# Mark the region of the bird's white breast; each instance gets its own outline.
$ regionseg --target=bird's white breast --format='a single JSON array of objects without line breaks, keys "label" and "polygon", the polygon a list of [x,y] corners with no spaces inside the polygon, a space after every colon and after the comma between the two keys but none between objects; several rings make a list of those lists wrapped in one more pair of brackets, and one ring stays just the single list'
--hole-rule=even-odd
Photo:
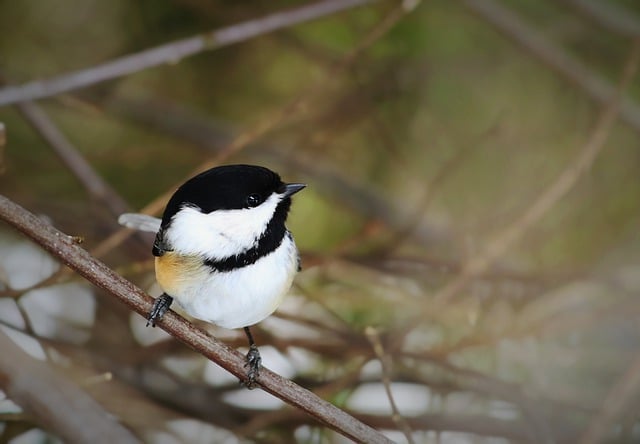
[{"label": "bird's white breast", "polygon": [[213,271],[204,265],[206,269],[206,277],[202,279],[202,273],[197,273],[198,278],[183,282],[179,288],[170,293],[189,315],[229,329],[249,326],[259,322],[275,311],[290,288],[298,266],[298,253],[292,237],[287,233],[278,248],[269,254],[259,259],[253,264],[226,272]]}]

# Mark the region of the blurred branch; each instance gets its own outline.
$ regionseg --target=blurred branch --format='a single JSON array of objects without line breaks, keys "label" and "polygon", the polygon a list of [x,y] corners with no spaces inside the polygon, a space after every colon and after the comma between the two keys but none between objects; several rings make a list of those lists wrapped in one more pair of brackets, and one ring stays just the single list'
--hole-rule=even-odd
[{"label": "blurred branch", "polygon": [[[546,39],[542,34],[526,23],[512,11],[493,0],[464,0],[464,4],[472,11],[492,25],[501,33],[537,58],[545,65],[552,69],[583,91],[593,100],[601,106],[607,106],[616,95],[616,89],[613,85]],[[618,104],[620,120],[632,127],[636,132],[640,132],[640,107],[630,99],[626,97],[621,97]],[[605,1],[600,8],[610,7],[609,3]]]},{"label": "blurred branch", "polygon": [[561,0],[565,3],[570,5],[576,10],[590,19],[594,23],[615,34],[630,38],[635,38],[640,37],[640,21],[632,13],[621,5],[613,2],[608,2],[589,0]]},{"label": "blurred branch", "polygon": [[418,229],[421,222],[424,218],[431,203],[436,196],[436,191],[455,171],[459,169],[468,158],[471,151],[482,145],[483,141],[493,135],[496,131],[498,124],[493,124],[486,130],[472,141],[465,143],[448,159],[439,168],[431,179],[426,185],[425,190],[422,196],[415,205],[410,216],[394,232],[390,239],[386,241],[378,253],[381,256],[391,257],[396,250],[408,239],[415,237],[414,232]]},{"label": "blurred branch", "polygon": [[286,11],[274,13],[266,16],[155,47],[110,61],[100,65],[47,79],[33,81],[20,86],[11,86],[0,89],[0,106],[47,97],[137,72],[152,67],[170,63],[175,63],[186,57],[238,43],[265,34],[369,3],[375,0],[326,0]]},{"label": "blurred branch", "polygon": [[[332,164],[322,161],[316,155],[308,154],[301,150],[287,149],[291,147],[262,140],[253,143],[245,149],[251,156],[281,165],[310,181],[324,194],[338,200],[340,204],[371,219],[379,220],[396,232],[407,226],[407,221],[412,219],[413,211],[404,205],[387,200],[369,185],[359,183]],[[213,118],[199,114],[191,109],[165,100],[140,100],[120,97],[110,100],[107,106],[110,111],[130,121],[135,121],[213,152],[216,158],[244,132],[232,126],[218,122]],[[434,227],[423,221],[417,221],[416,226],[412,226],[412,239],[424,245],[429,245],[435,242],[448,242],[442,232],[436,233]]]},{"label": "blurred branch", "polygon": [[17,108],[26,120],[51,147],[57,155],[79,181],[93,199],[105,206],[111,213],[115,217],[129,210],[127,203],[122,199],[114,189],[99,176],[88,162],[79,154],[77,150],[55,124],[38,105],[30,101],[26,101],[17,104]]},{"label": "blurred branch", "polygon": [[[407,418],[408,423],[413,429],[422,430],[428,430],[440,432],[458,432],[490,437],[499,437],[505,439],[511,440],[516,443],[528,442],[528,438],[525,425],[522,420],[500,419],[484,415],[476,415],[456,413],[455,414],[439,413],[428,413],[415,417]],[[382,416],[367,414],[362,414],[357,417],[367,421],[372,421],[382,428],[392,428],[394,425],[393,420]]]},{"label": "blurred branch", "polygon": [[[524,422],[518,419],[500,419],[486,415],[476,415],[456,413],[426,413],[418,416],[405,418],[409,425],[413,430],[444,432],[457,432],[506,439],[516,443],[530,442]],[[279,410],[279,411],[266,412],[259,416],[251,428],[250,432],[257,430],[263,430],[268,427],[278,426],[282,427],[286,426],[291,428],[306,424],[305,418],[297,412]],[[365,414],[357,414],[357,418],[375,425],[382,429],[393,430],[396,426],[394,420],[387,415]]]},{"label": "blurred branch", "polygon": [[595,444],[604,442],[612,425],[620,415],[628,413],[633,402],[637,402],[638,393],[640,390],[640,355],[636,355],[634,360],[616,384],[610,390],[604,400],[600,411],[593,418],[587,429],[579,441],[580,444]]},{"label": "blurred branch", "polygon": [[[395,349],[383,348],[382,343],[388,343],[391,336],[386,337],[375,331],[364,330],[369,339],[369,344],[361,339],[359,332],[344,332],[337,337],[328,334],[330,330],[323,329],[317,333],[321,338],[331,338],[319,342],[316,338],[304,339],[286,337],[268,336],[268,342],[284,354],[290,346],[306,350],[328,359],[343,363],[342,372],[352,366],[344,365],[344,350],[349,350],[350,355],[360,357],[366,362],[372,358],[370,349],[373,344],[374,353],[383,364],[383,383],[390,399],[389,391],[391,367],[393,361],[394,381],[411,383],[429,387],[433,391],[438,391],[438,385],[454,392],[470,392],[491,400],[500,400],[513,404],[526,420],[525,431],[531,443],[552,443],[554,435],[549,423],[560,433],[567,434],[569,430],[558,425],[568,423],[568,416],[585,413],[583,409],[549,399],[539,393],[531,394],[531,387],[525,387],[470,369],[451,364],[452,354],[435,350],[416,352]],[[314,387],[315,392],[322,391],[334,394],[367,382],[361,376],[355,365],[351,370],[356,378],[341,385],[334,381],[331,388],[324,381],[322,388],[315,388],[316,381],[308,381],[304,385]],[[409,428],[407,422],[397,424],[398,431]],[[408,418],[399,416],[398,408],[392,408],[401,422]],[[301,317],[288,316],[284,319],[295,320]],[[424,370],[427,365],[430,371],[415,371],[419,368]],[[243,343],[239,339],[238,346]],[[277,317],[283,317],[281,312]]]},{"label": "blurred branch", "polygon": [[5,158],[6,134],[6,128],[3,122],[0,122],[0,174],[4,173],[6,169]]},{"label": "blurred branch", "polygon": [[[339,60],[331,66],[325,76],[320,80],[299,93],[290,101],[267,115],[252,126],[236,136],[221,149],[217,151],[214,157],[198,166],[188,177],[214,167],[246,147],[251,143],[276,128],[284,121],[293,117],[298,118],[311,108],[310,102],[319,98],[325,93],[327,83],[332,81],[340,72],[348,67],[356,57],[372,45],[385,34],[407,14],[411,12],[420,2],[405,0],[386,15],[370,29],[368,33],[346,54]],[[97,246],[93,252],[98,257],[124,240],[131,234],[131,230],[120,230]],[[160,212],[175,190],[176,185],[159,196],[140,210],[141,213],[150,214],[156,214]],[[312,164],[318,161],[315,157]],[[344,191],[339,188],[340,194]]]},{"label": "blurred branch", "polygon": [[371,344],[375,354],[382,366],[382,379],[386,394],[392,409],[392,418],[395,424],[403,433],[409,444],[414,444],[411,427],[408,423],[402,416],[395,401],[391,387],[391,356],[386,354],[378,333],[374,327],[367,327],[365,333]]},{"label": "blurred branch", "polygon": [[[439,275],[446,276],[458,274],[461,270],[463,265],[458,261],[453,261],[425,256],[395,254],[391,256],[375,257],[367,257],[351,255],[347,256],[341,256],[340,258],[360,265],[365,266],[384,272],[405,276],[422,276]],[[586,271],[564,272],[560,270],[554,270],[543,273],[530,272],[515,270],[497,265],[483,273],[482,277],[489,281],[500,283],[509,283],[514,282],[523,286],[527,295],[532,297],[542,289],[589,275]],[[317,261],[323,259],[318,257]]]},{"label": "blurred branch", "polygon": [[[457,432],[489,437],[506,439],[516,443],[530,442],[526,429],[526,425],[521,419],[500,419],[486,415],[478,415],[455,413],[426,413],[406,418],[407,423],[412,429],[421,431],[423,433],[427,431],[444,432]],[[273,411],[252,412],[251,419],[239,432],[250,436],[259,431],[272,427],[276,427],[291,429],[304,425],[308,425],[308,420],[301,412],[288,409],[282,409]],[[373,424],[382,429],[393,430],[397,426],[393,418],[383,414],[356,414],[356,417],[368,423]]]},{"label": "blurred branch", "polygon": [[[55,229],[4,196],[0,196],[0,218],[24,234],[86,279],[118,299],[139,314],[146,316],[152,305],[152,299],[145,293],[78,246],[71,237]],[[379,443],[386,443],[390,442],[386,437],[328,402],[321,399],[312,393],[264,368],[261,372],[258,383],[264,390],[291,405],[306,412],[325,425],[358,442]],[[245,360],[243,355],[227,346],[172,311],[170,311],[157,325],[193,349],[241,379],[246,378]]]},{"label": "blurred branch", "polygon": [[7,395],[33,417],[37,424],[51,431],[66,442],[77,443],[89,442],[96,443],[135,443],[140,442],[110,414],[103,409],[91,396],[57,372],[50,366],[31,357],[19,347],[0,328],[0,349],[2,353],[0,360],[0,385]]},{"label": "blurred branch", "polygon": [[563,425],[569,423],[568,416],[578,413],[573,407],[554,400],[549,399],[539,394],[528,393],[527,387],[511,382],[507,382],[493,376],[471,369],[458,366],[440,357],[438,352],[423,352],[417,353],[401,351],[395,354],[395,358],[401,362],[407,359],[414,361],[420,361],[434,366],[439,370],[434,374],[443,376],[428,377],[414,372],[408,373],[403,366],[399,365],[400,380],[422,384],[433,388],[442,385],[448,385],[448,389],[458,392],[470,392],[490,399],[504,401],[514,405],[526,420],[521,430],[528,438],[528,442],[541,443],[548,443],[553,442],[553,432],[550,422],[555,420]]},{"label": "blurred branch", "polygon": [[[443,432],[456,432],[488,437],[501,438],[500,442],[505,439],[515,443],[528,442],[528,437],[523,428],[524,424],[522,420],[500,419],[484,415],[427,413],[414,417],[407,418],[408,425],[415,430]],[[250,431],[259,430],[276,426],[293,428],[306,424],[305,418],[297,412],[278,410],[280,411],[266,412],[258,416]],[[365,414],[358,414],[357,418],[375,425],[380,428],[392,430],[396,425],[393,419],[387,415]]]},{"label": "blurred branch", "polygon": [[592,165],[604,146],[612,127],[616,121],[624,91],[628,87],[636,72],[640,58],[640,39],[634,43],[625,66],[618,90],[601,113],[590,135],[574,161],[570,163],[551,185],[545,189],[521,216],[506,227],[493,239],[489,241],[481,253],[473,257],[462,269],[460,274],[456,279],[436,293],[434,300],[440,303],[445,303],[462,290],[473,279],[481,275],[512,246],[519,241],[526,232],[543,218],[546,213],[564,197]]}]

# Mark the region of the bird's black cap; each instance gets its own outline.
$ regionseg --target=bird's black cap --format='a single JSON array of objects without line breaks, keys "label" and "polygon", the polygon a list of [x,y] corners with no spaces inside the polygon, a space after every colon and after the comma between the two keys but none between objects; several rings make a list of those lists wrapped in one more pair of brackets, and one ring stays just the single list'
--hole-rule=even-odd
[{"label": "bird's black cap", "polygon": [[247,200],[249,196],[259,199],[259,203],[268,198],[272,193],[285,194],[285,198],[280,204],[278,213],[285,218],[290,206],[289,196],[304,188],[303,184],[284,184],[279,175],[267,168],[259,166],[239,164],[214,167],[188,180],[174,193],[166,207],[162,220],[162,226],[166,227],[170,222],[172,217],[182,208],[186,206],[198,207],[204,213],[220,210],[250,208],[250,204]]}]

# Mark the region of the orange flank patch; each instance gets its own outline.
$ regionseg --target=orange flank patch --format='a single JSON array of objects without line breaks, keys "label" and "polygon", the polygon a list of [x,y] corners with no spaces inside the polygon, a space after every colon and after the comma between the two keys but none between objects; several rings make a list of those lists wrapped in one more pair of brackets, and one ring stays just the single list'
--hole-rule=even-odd
[{"label": "orange flank patch", "polygon": [[202,274],[206,272],[206,267],[202,264],[202,260],[196,256],[190,256],[180,255],[172,252],[168,252],[161,256],[155,258],[155,269],[157,281],[165,293],[171,296],[177,296],[183,290],[195,283]]}]

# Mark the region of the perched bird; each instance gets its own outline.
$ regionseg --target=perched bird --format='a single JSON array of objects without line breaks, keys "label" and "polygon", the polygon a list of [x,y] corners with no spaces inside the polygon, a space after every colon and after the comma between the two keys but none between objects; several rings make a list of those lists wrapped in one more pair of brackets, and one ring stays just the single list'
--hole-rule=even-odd
[{"label": "perched bird", "polygon": [[164,293],[157,298],[149,315],[147,325],[154,325],[168,310],[174,299],[190,316],[230,329],[243,327],[250,345],[246,364],[248,371],[246,385],[251,388],[259,375],[261,359],[249,327],[263,320],[276,310],[291,286],[294,276],[300,267],[298,252],[292,236],[285,225],[291,202],[291,196],[304,188],[304,183],[283,183],[279,175],[264,167],[248,165],[227,165],[210,169],[192,178],[179,187],[168,203],[161,220],[147,215],[127,213],[120,216],[119,221],[123,226],[157,233],[152,250],[155,260],[156,279]]}]

